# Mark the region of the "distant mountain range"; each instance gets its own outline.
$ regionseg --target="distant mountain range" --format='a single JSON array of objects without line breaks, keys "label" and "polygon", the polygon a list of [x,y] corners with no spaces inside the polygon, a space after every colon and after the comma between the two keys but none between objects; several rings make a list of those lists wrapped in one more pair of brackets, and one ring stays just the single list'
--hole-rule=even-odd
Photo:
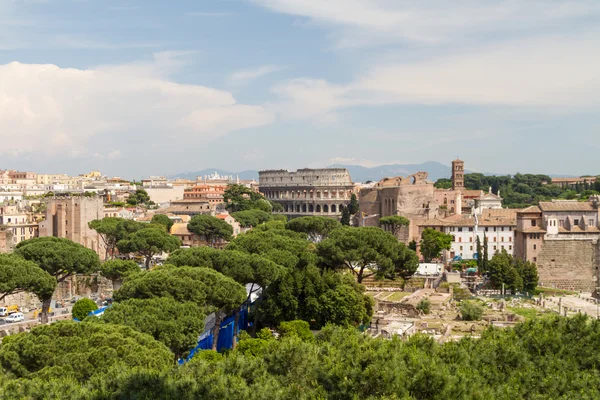
[{"label": "distant mountain range", "polygon": [[[451,167],[434,161],[430,161],[419,164],[409,164],[403,165],[399,164],[378,166],[369,168],[357,165],[350,165],[336,164],[328,166],[328,168],[346,168],[349,172],[354,182],[378,181],[386,177],[405,176],[413,174],[420,171],[426,171],[429,175],[428,179],[434,181],[440,178],[450,178],[451,174]],[[199,176],[212,175],[216,173],[222,176],[234,176],[234,180],[238,175],[241,180],[254,180],[258,181],[258,171],[250,170],[235,172],[219,169],[205,169],[200,171],[181,173],[168,177],[172,179],[178,178],[195,180]]]},{"label": "distant mountain range", "polygon": [[[411,175],[420,171],[428,172],[428,179],[434,182],[441,178],[451,178],[451,166],[433,161],[428,161],[420,164],[400,164],[384,165],[373,167],[365,167],[357,165],[351,165],[337,164],[329,165],[328,168],[346,168],[349,172],[354,182],[378,181],[386,177],[405,176]],[[171,180],[177,178],[194,180],[199,176],[212,175],[216,173],[222,176],[227,176],[231,175],[235,178],[239,175],[240,180],[253,180],[258,181],[258,171],[252,170],[247,170],[239,172],[235,172],[219,169],[206,169],[199,171],[182,173],[170,176]],[[573,177],[573,175],[552,175],[551,173],[550,177]],[[507,175],[486,172],[484,175]],[[475,172],[467,170],[467,173]]]},{"label": "distant mountain range", "polygon": [[181,173],[169,176],[167,177],[170,179],[184,179],[195,180],[199,177],[203,177],[207,175],[211,176],[216,173],[222,176],[233,176],[235,180],[238,175],[240,180],[254,180],[258,181],[258,171],[252,170],[247,170],[239,172],[235,172],[214,168],[212,169],[206,169],[198,171]]}]

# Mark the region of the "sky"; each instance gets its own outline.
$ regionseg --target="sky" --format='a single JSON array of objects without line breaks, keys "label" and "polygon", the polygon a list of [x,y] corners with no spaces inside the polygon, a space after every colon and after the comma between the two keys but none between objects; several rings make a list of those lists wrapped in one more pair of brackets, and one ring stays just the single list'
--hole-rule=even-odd
[{"label": "sky", "polygon": [[398,163],[419,163],[431,160],[449,164],[456,156],[466,161],[466,169],[494,173],[600,174],[600,0],[199,0],[0,0],[0,169],[76,174],[98,169],[107,175],[134,178],[216,168],[233,170],[321,167],[336,163],[370,166]]}]

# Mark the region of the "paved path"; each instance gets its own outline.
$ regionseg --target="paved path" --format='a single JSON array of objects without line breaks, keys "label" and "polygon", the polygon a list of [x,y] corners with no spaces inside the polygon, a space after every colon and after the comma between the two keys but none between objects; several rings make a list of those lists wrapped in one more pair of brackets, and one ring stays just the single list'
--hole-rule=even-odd
[{"label": "paved path", "polygon": [[580,312],[588,315],[594,318],[600,318],[600,313],[599,304],[597,304],[595,299],[592,299],[590,295],[582,294],[582,298],[572,295],[560,297],[550,297],[545,299],[546,303],[546,307],[558,311],[558,305],[560,300],[563,307],[567,307],[569,314]]}]

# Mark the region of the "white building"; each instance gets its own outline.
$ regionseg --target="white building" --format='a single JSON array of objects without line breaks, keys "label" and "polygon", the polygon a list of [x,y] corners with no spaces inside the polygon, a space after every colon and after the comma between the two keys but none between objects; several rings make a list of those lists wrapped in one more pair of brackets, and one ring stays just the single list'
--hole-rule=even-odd
[{"label": "white building", "polygon": [[482,214],[476,217],[471,215],[455,215],[441,219],[422,220],[417,223],[420,235],[425,228],[431,228],[451,235],[453,239],[450,251],[445,251],[444,260],[448,261],[456,257],[464,259],[474,259],[477,252],[477,238],[479,237],[483,253],[484,235],[487,239],[488,247],[488,258],[490,258],[498,251],[506,250],[509,254],[513,255],[516,224],[516,209],[489,208],[482,210]]}]

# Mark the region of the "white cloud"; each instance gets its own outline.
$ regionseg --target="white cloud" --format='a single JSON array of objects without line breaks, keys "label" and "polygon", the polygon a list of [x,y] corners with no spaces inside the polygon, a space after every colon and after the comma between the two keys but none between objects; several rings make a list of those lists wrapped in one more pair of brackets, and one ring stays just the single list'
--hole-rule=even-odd
[{"label": "white cloud", "polygon": [[229,77],[228,82],[231,85],[241,85],[246,84],[252,81],[269,74],[282,70],[282,68],[278,66],[274,65],[266,65],[255,68],[236,71]]},{"label": "white cloud", "polygon": [[132,146],[142,152],[150,146],[159,146],[179,140],[191,146],[206,142],[236,130],[270,124],[274,116],[262,106],[238,104],[230,92],[197,85],[181,84],[172,81],[159,73],[172,70],[173,62],[168,56],[158,55],[153,63],[102,67],[86,70],[59,67],[55,65],[24,64],[16,62],[0,66],[0,138],[3,144],[0,154],[33,154],[59,157],[65,154],[78,157],[103,152],[93,147],[92,143],[102,143],[103,137],[110,136],[111,141],[104,157],[112,160],[121,156],[120,149]]},{"label": "white cloud", "polygon": [[512,33],[518,31],[544,30],[554,28],[559,24],[566,21],[600,15],[600,4],[595,0],[584,0],[575,2],[570,0],[458,0],[454,1],[436,0],[418,2],[406,0],[248,0],[254,3],[277,12],[304,17],[315,23],[331,27],[340,30],[336,34],[340,46],[354,46],[380,42],[401,41],[432,44],[447,42],[460,38],[495,32]]},{"label": "white cloud", "polygon": [[392,63],[375,65],[347,84],[335,85],[323,80],[303,78],[276,86],[273,91],[283,99],[274,109],[289,118],[309,118],[333,116],[338,109],[354,106],[397,104],[459,104],[545,107],[552,110],[559,107],[563,110],[588,109],[600,106],[600,54],[595,50],[600,40],[600,32],[587,32],[565,37],[548,37],[517,41],[474,51],[439,57],[411,63]]}]

